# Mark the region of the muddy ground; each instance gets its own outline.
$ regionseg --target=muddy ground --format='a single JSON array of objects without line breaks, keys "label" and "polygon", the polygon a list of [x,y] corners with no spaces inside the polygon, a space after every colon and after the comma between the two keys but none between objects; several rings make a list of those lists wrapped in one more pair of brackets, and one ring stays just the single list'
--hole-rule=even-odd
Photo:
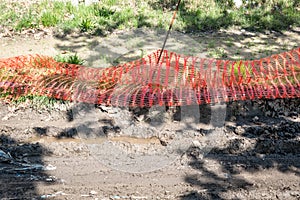
[{"label": "muddy ground", "polygon": [[[177,126],[176,134],[181,134],[179,130],[195,134],[185,152],[169,152],[170,156],[165,155],[163,149],[171,145],[174,138],[165,139],[158,135],[149,139],[145,139],[124,133],[116,127],[118,123],[109,113],[109,108],[96,107],[83,104],[57,104],[56,109],[42,108],[33,108],[29,105],[12,106],[2,103],[1,108],[1,169],[1,199],[34,199],[50,197],[56,199],[189,199],[300,199],[299,187],[300,163],[300,117],[299,98],[291,100],[283,100],[251,102],[236,102],[225,106],[226,116],[225,125],[222,129],[223,138],[215,145],[199,145],[207,138],[216,141],[221,139],[209,136],[209,129],[219,127],[205,127],[205,123],[213,123],[207,119],[207,115],[211,117],[215,106],[202,106],[200,112],[205,116],[200,118],[197,129],[188,129],[180,127],[178,121],[170,120],[166,126],[159,130],[169,133]],[[104,143],[108,141],[115,146],[108,150],[115,152],[126,145],[130,147],[123,151],[134,155],[126,158],[135,163],[128,168],[124,167],[126,160],[120,161],[125,157],[113,157],[109,158],[104,154],[100,154],[99,148],[106,148]],[[152,159],[145,158],[143,163],[139,162],[139,158],[134,156],[140,153],[147,155],[153,155],[146,149],[151,145],[166,162],[158,166]],[[140,127],[145,126],[142,121],[134,121],[135,125]],[[211,147],[206,153],[202,150]],[[133,153],[134,148],[138,149]]]},{"label": "muddy ground", "polygon": [[[163,108],[158,107],[148,110],[132,110],[66,102],[55,102],[45,106],[27,102],[16,105],[1,101],[0,108],[0,199],[7,199],[174,199],[300,199],[300,99],[279,99],[236,102],[219,105],[208,105],[180,108],[171,108],[167,111]],[[41,33],[30,33],[18,36],[1,36],[0,58],[33,53],[53,56],[59,53],[76,52],[87,60],[87,66],[104,67],[114,64],[115,60],[131,59],[131,51],[147,53],[161,46],[164,33],[146,30],[117,32],[105,38],[74,34],[66,36]],[[300,44],[299,29],[283,33],[249,33],[243,30],[233,30],[214,33],[193,34],[173,33],[168,48],[176,52],[204,57],[208,57],[210,53],[221,53],[211,49],[222,47],[222,55],[231,59],[240,58],[257,58],[291,49]]]}]

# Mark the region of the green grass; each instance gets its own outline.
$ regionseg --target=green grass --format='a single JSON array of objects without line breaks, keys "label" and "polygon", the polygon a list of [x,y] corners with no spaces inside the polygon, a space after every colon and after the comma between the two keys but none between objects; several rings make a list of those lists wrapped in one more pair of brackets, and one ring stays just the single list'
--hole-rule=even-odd
[{"label": "green grass", "polygon": [[220,59],[224,58],[223,59],[228,57],[228,56],[225,50],[224,49],[219,47],[220,48],[215,48],[209,49],[208,54],[210,57]]},{"label": "green grass", "polygon": [[[45,0],[39,3],[32,3],[25,6],[17,2],[12,3],[0,2],[0,7],[1,11],[0,18],[0,26],[9,27],[19,31],[30,28],[55,27],[68,31],[79,30],[83,32],[100,33],[117,29],[123,29],[144,27],[157,28],[163,28],[167,29],[177,1],[173,0],[166,0],[162,1],[154,0],[146,0],[142,1],[138,0],[102,0],[101,3],[88,6],[81,5],[74,7],[70,2],[52,1]],[[275,0],[271,2],[267,1],[259,6],[254,3],[260,0],[253,0],[254,4],[247,5],[238,9],[234,7],[232,1],[218,1],[210,0],[204,1],[186,0],[181,2],[181,5],[173,27],[175,30],[190,31],[202,31],[217,30],[221,28],[227,28],[231,26],[239,26],[246,29],[253,30],[282,30],[287,29],[291,26],[300,26],[300,2],[293,0]]]},{"label": "green grass", "polygon": [[85,61],[86,60],[84,60],[81,58],[75,53],[74,55],[58,55],[53,58],[58,62],[62,62],[65,63],[74,64],[83,65]]},{"label": "green grass", "polygon": [[10,91],[4,92],[0,90],[0,100],[2,99],[6,99],[10,101],[13,104],[18,105],[27,102],[33,107],[39,108],[44,107],[51,108],[56,103],[63,103],[63,101],[61,100],[46,96],[41,96],[28,94],[26,95],[18,96]]},{"label": "green grass", "polygon": [[241,78],[245,81],[246,81],[246,79],[251,77],[253,74],[253,73],[250,66],[246,66],[242,61],[238,61],[234,64],[233,69],[235,71],[233,71],[237,81]]},{"label": "green grass", "polygon": [[94,27],[95,26],[93,21],[90,19],[82,19],[79,25],[80,29],[82,32],[86,32],[92,30]]},{"label": "green grass", "polygon": [[[286,84],[289,82],[290,84],[295,85],[300,81],[300,67],[296,66],[291,66],[285,70],[283,70],[280,72],[281,76],[274,79],[265,80],[268,85],[281,83]],[[233,73],[235,77],[237,82],[239,82],[241,78],[244,81],[243,84],[249,84],[248,81],[249,79],[254,77],[254,72],[253,74],[252,68],[249,64],[247,65],[241,61],[237,61],[233,66]],[[294,75],[292,72],[292,68],[295,74],[295,78]],[[230,72],[229,76],[230,76],[232,72],[230,69],[229,74]]]},{"label": "green grass", "polygon": [[59,23],[59,17],[53,13],[48,11],[44,12],[41,16],[41,24],[45,27],[49,27],[54,26]]},{"label": "green grass", "polygon": [[[0,87],[0,99],[7,99],[11,101],[12,103],[16,104],[20,104],[29,101],[31,106],[34,107],[45,107],[50,108],[56,103],[62,103],[63,101],[61,100],[46,96],[41,96],[37,95],[27,94],[20,96],[16,96],[15,92],[10,90],[5,92]],[[81,58],[75,53],[76,54],[70,55],[58,55],[53,58],[58,62],[73,64],[83,65],[85,61]],[[4,73],[8,76],[12,76],[15,74],[11,73],[7,73],[5,70],[0,70],[0,75]],[[40,61],[37,61],[36,65],[40,65]],[[1,76],[5,79],[7,77]]]},{"label": "green grass", "polygon": [[23,103],[27,101],[29,101],[32,106],[35,107],[44,107],[51,108],[56,103],[61,103],[64,101],[53,98],[45,96],[31,95],[26,95],[18,98],[13,101],[15,104],[19,104]]},{"label": "green grass", "polygon": [[15,28],[17,31],[21,31],[23,29],[33,28],[37,27],[37,21],[36,23],[33,13],[32,15],[32,11],[31,9],[22,17],[21,17],[19,21],[17,21]]}]

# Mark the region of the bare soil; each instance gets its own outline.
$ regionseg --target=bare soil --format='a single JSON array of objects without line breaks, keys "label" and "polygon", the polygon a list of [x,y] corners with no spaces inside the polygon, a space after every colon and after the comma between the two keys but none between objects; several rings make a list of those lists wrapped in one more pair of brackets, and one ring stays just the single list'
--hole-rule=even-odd
[{"label": "bare soil", "polygon": [[[300,99],[279,99],[236,102],[219,105],[205,105],[195,108],[182,108],[178,119],[178,107],[167,110],[132,110],[66,102],[57,102],[50,106],[38,106],[27,102],[17,105],[0,102],[0,199],[7,199],[183,199],[300,199]],[[150,51],[159,48],[162,43],[164,33],[145,30],[114,33],[109,38],[75,34],[62,37],[45,35],[38,38],[29,33],[29,37],[22,36],[2,37],[0,43],[0,57],[8,57],[30,53],[36,53],[53,56],[59,53],[76,52],[87,60],[86,66],[105,67],[119,58],[124,59],[133,50],[140,53],[139,49]],[[208,52],[213,42],[216,48],[221,47],[227,52],[227,58],[234,59],[238,49],[241,58],[257,58],[284,51],[295,47],[300,44],[300,38],[298,30],[282,33],[250,33],[243,31],[234,30],[198,35],[186,35],[182,33],[173,33],[169,45],[170,50],[189,55],[208,56]],[[152,113],[163,113],[164,120],[154,126],[146,120]],[[182,117],[184,109],[190,110],[199,109],[200,115],[192,116],[192,121],[187,121]],[[177,135],[189,134],[185,144],[176,144]],[[247,39],[251,42],[250,46],[245,46]],[[118,154],[120,149],[127,155]],[[257,51],[267,48],[271,51]],[[149,118],[156,123],[156,117]],[[213,135],[217,129],[219,134]],[[104,66],[103,60],[108,61]]]}]

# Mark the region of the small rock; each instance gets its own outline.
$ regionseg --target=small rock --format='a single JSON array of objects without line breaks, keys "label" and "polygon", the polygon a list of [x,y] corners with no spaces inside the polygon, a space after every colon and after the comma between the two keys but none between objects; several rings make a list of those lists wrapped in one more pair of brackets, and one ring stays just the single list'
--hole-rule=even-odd
[{"label": "small rock", "polygon": [[121,199],[121,197],[117,195],[110,197],[113,199]]},{"label": "small rock", "polygon": [[265,116],[271,116],[271,110],[270,112],[269,110],[265,112]]},{"label": "small rock", "polygon": [[201,143],[197,140],[195,140],[192,142],[194,147],[201,147]]},{"label": "small rock", "polygon": [[289,116],[289,112],[288,111],[284,111],[284,116],[287,116],[285,117]]},{"label": "small rock", "polygon": [[243,127],[239,126],[237,126],[235,130],[235,133],[239,135],[241,135],[245,133],[245,129]]},{"label": "small rock", "polygon": [[258,115],[257,117],[256,115],[252,120],[253,122],[257,122],[259,119]]},{"label": "small rock", "polygon": [[138,115],[140,116],[135,116],[135,119],[140,122],[144,121],[145,117],[145,115]]},{"label": "small rock", "polygon": [[43,167],[43,170],[48,171],[56,170],[56,166],[54,166],[50,164],[48,164],[48,165]]},{"label": "small rock", "polygon": [[265,158],[265,154],[263,154],[257,153],[256,156],[261,159],[264,159]]},{"label": "small rock", "polygon": [[227,173],[224,174],[225,178],[229,179],[233,177],[229,174]]},{"label": "small rock", "polygon": [[231,122],[236,121],[236,117],[235,116],[231,116],[230,119]]},{"label": "small rock", "polygon": [[265,197],[269,194],[264,193],[261,194],[262,197]]},{"label": "small rock", "polygon": [[73,150],[77,153],[83,152],[82,151],[82,147],[78,146],[80,147],[74,147]]},{"label": "small rock", "polygon": [[93,190],[92,191],[91,190],[89,194],[91,195],[95,195],[99,193]]},{"label": "small rock", "polygon": [[55,182],[56,181],[56,177],[54,176],[50,176],[44,180],[47,182]]},{"label": "small rock", "polygon": [[271,33],[271,31],[270,30],[266,30],[265,33],[266,35],[270,35]]},{"label": "small rock", "polygon": [[5,161],[11,161],[13,159],[9,153],[5,153],[4,151],[0,150],[0,159],[2,162]]},{"label": "small rock", "polygon": [[290,195],[294,197],[300,197],[300,193],[295,191],[291,192],[290,191]]}]

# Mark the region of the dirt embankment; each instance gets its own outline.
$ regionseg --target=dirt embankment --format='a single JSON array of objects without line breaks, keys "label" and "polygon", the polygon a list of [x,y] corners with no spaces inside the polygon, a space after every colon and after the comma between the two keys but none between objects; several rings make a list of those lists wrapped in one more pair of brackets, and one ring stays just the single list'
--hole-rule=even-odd
[{"label": "dirt embankment", "polygon": [[[180,126],[180,122],[171,120],[160,130],[167,134],[181,134],[180,130],[193,134],[185,152],[178,152],[170,151],[182,146],[171,146],[176,138],[158,138],[147,139],[132,137],[126,134],[129,127],[121,128],[109,112],[110,108],[101,108],[84,104],[68,105],[61,104],[57,105],[57,109],[15,108],[2,104],[0,113],[1,153],[1,198],[32,198],[52,196],[56,199],[80,199],[84,198],[113,199],[215,199],[298,199],[300,195],[299,190],[300,116],[298,99],[286,100],[248,102],[235,102],[224,107],[227,117],[219,135],[210,136],[217,127],[205,126],[207,116],[212,116],[215,111],[215,106],[202,106],[200,111],[205,117],[200,118],[200,124],[197,129],[187,129]],[[147,127],[143,121],[134,121],[134,126],[141,129]],[[113,154],[103,154],[106,142],[114,144],[105,150]],[[158,154],[161,158],[161,166],[154,162]],[[122,149],[127,155],[116,154],[118,149]],[[168,150],[169,154],[165,154],[164,148]],[[144,163],[139,162],[142,156]]]}]

